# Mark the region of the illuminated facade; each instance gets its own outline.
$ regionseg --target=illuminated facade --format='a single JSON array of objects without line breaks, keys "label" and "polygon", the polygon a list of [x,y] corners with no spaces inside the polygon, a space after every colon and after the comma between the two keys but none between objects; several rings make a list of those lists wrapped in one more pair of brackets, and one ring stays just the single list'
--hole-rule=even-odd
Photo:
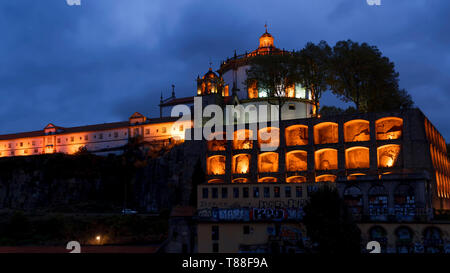
[{"label": "illuminated facade", "polygon": [[[225,173],[207,176],[207,182],[197,188],[199,199],[198,252],[243,252],[270,251],[271,244],[297,251],[296,247],[305,231],[301,224],[301,208],[311,192],[326,184],[336,187],[354,215],[362,232],[363,240],[368,241],[377,236],[384,236],[384,252],[412,252],[416,244],[422,245],[426,251],[443,251],[446,240],[450,243],[450,228],[448,224],[433,225],[433,209],[450,209],[448,163],[445,141],[419,109],[413,109],[401,112],[379,113],[368,113],[316,118],[306,118],[282,121],[272,137],[277,136],[275,142],[279,146],[273,151],[261,150],[261,136],[271,127],[253,127],[251,123],[245,130],[232,126],[236,133],[246,132],[245,146],[235,140],[222,143],[223,150],[210,149],[214,140],[204,142],[204,159],[208,160],[220,154],[223,158]],[[236,171],[236,160],[244,157],[245,172]],[[424,239],[428,236],[439,236],[440,240],[436,242]],[[431,226],[436,227],[432,235],[428,235]],[[402,243],[402,235],[411,237]],[[288,233],[288,238],[279,239]],[[256,135],[255,140],[248,137]],[[215,233],[221,234],[214,239]],[[230,126],[223,129],[230,130]]]},{"label": "illuminated facade", "polygon": [[129,119],[129,121],[109,123],[76,127],[61,127],[50,123],[43,130],[5,135],[0,135],[0,157],[23,156],[57,153],[73,154],[82,149],[101,155],[106,155],[110,153],[114,153],[119,154],[123,152],[123,147],[133,138],[140,137],[141,141],[151,143],[174,142],[184,142],[185,130],[193,126],[191,121],[175,124],[177,118],[161,118],[149,119],[139,113],[134,113]]}]

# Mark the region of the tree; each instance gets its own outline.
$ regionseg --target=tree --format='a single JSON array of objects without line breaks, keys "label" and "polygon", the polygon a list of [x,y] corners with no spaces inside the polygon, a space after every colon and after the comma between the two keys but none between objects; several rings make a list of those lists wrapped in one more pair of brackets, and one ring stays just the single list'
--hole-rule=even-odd
[{"label": "tree", "polygon": [[347,114],[351,114],[356,113],[356,109],[355,108],[351,106],[346,109],[343,109],[339,107],[333,106],[323,106],[320,110],[320,115],[325,116],[333,116]]},{"label": "tree", "polygon": [[405,90],[400,90],[398,83],[399,73],[395,71],[394,65],[388,58],[383,56],[376,46],[371,46],[366,43],[359,44],[350,40],[337,42],[333,49],[333,53],[330,64],[330,73],[329,82],[332,92],[347,102],[351,101],[354,102],[357,110],[365,112],[372,111],[379,111],[408,108],[413,105],[411,98]]},{"label": "tree", "polygon": [[281,119],[281,108],[284,104],[286,100],[286,89],[294,84],[293,80],[294,66],[292,54],[287,53],[280,55],[262,55],[253,57],[250,61],[250,68],[247,72],[247,79],[244,83],[248,88],[255,84],[257,85],[258,91],[261,97],[265,97],[269,103],[278,106],[279,119]]},{"label": "tree", "polygon": [[313,242],[318,244],[318,251],[321,253],[359,253],[361,250],[361,233],[357,225],[353,222],[351,214],[343,201],[340,197],[336,189],[327,186],[323,186],[309,196],[310,198],[304,209],[305,214],[304,221],[308,236]]},{"label": "tree", "polygon": [[201,165],[201,162],[199,157],[194,167],[194,170],[192,175],[191,184],[192,185],[190,198],[189,205],[194,206],[192,207],[197,207],[197,200],[198,198],[197,193],[197,189],[198,185],[205,183],[205,173]]},{"label": "tree", "polygon": [[314,43],[308,42],[304,48],[294,54],[294,61],[296,66],[296,70],[294,74],[296,77],[295,82],[301,83],[302,86],[311,94],[315,107],[315,115],[319,114],[319,102],[324,92],[328,90],[329,68],[329,64],[332,53],[332,48],[324,41],[322,41],[316,45]]}]

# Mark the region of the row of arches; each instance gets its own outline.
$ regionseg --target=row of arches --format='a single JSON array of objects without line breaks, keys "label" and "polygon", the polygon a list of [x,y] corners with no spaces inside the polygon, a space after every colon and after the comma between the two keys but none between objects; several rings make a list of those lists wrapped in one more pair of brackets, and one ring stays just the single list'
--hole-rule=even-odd
[{"label": "row of arches", "polygon": [[[349,148],[345,150],[345,160],[347,169],[366,169],[370,167],[370,163],[369,148],[360,146]],[[338,169],[338,150],[330,148],[326,148],[315,151],[315,170],[334,170]],[[377,148],[378,160],[378,167],[383,168],[387,168],[395,166],[400,152],[400,145],[394,144],[388,144]],[[306,171],[308,166],[307,151],[301,150],[294,150],[286,153],[286,171],[291,172]],[[263,173],[279,172],[279,154],[276,152],[266,152],[258,154],[258,172]],[[250,172],[250,167],[251,155],[243,153],[232,156],[232,174],[246,174]],[[226,171],[225,162],[227,158],[223,155],[214,155],[207,158],[207,166],[208,174],[213,175],[223,175]]]},{"label": "row of arches", "polygon": [[[421,236],[415,236],[413,230],[407,226],[401,226],[394,230],[396,253],[412,253],[416,252],[433,253],[444,253],[444,242],[442,232],[439,228],[434,226],[426,227],[422,232]],[[381,226],[377,225],[372,227],[368,231],[368,235],[369,241],[376,241],[380,243],[382,253],[386,253],[388,245],[388,232]],[[421,239],[421,246],[424,249],[416,249],[414,243],[417,239]]]},{"label": "row of arches", "polygon": [[[401,184],[394,189],[394,198],[393,202],[394,204],[393,211],[396,216],[402,218],[413,218],[416,212],[415,190],[409,185]],[[379,216],[383,217],[388,215],[388,204],[389,194],[387,189],[382,185],[373,185],[367,192],[368,215],[377,220]],[[362,214],[363,208],[363,198],[364,194],[358,186],[354,185],[346,188],[343,193],[343,197],[349,208],[354,214]]]},{"label": "row of arches", "polygon": [[[276,127],[267,127],[258,130],[257,137],[253,135],[253,131],[248,129],[241,129],[234,132],[232,145],[233,149],[253,149],[253,140],[258,140],[258,144],[268,147],[278,147],[279,143],[280,129]],[[403,119],[394,117],[386,117],[376,121],[376,129],[377,140],[398,139],[402,136]],[[350,142],[370,141],[370,134],[369,121],[359,119],[349,121],[344,124],[344,142]],[[314,144],[327,144],[338,143],[338,124],[333,122],[323,122],[314,126]],[[308,132],[308,126],[304,125],[292,125],[285,129],[286,146],[297,146],[308,145],[309,141]],[[222,151],[226,150],[226,134],[223,132],[216,132],[211,136],[207,146],[210,151]]]},{"label": "row of arches", "polygon": [[[317,182],[335,182],[335,181],[337,177],[336,175],[328,174],[324,174],[316,177],[315,180]],[[304,176],[291,176],[286,178],[286,183],[303,183],[307,182],[307,178]],[[265,177],[262,177],[258,179],[258,183],[274,183],[278,182],[278,178],[269,176]],[[249,179],[247,178],[239,177],[241,178],[236,178],[232,180],[232,183],[249,183]],[[224,183],[224,180],[219,178],[209,179],[208,183]]]}]

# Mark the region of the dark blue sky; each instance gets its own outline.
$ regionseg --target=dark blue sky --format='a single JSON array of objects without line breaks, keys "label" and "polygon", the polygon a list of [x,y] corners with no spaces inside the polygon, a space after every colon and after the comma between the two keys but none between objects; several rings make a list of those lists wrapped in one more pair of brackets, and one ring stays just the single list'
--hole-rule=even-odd
[{"label": "dark blue sky", "polygon": [[[400,85],[411,93],[415,102],[450,142],[450,124],[447,117],[450,113],[450,0],[381,0],[382,6],[368,6],[365,0],[295,0],[289,1],[235,0],[81,0],[81,6],[68,6],[65,0],[9,0],[0,2],[0,133],[7,133],[42,129],[49,121],[61,126],[72,126],[126,120],[135,110],[154,118],[159,115],[158,103],[161,91],[168,97],[171,84],[175,84],[177,97],[195,94],[195,78],[207,71],[209,61],[217,70],[220,60],[232,55],[235,49],[240,53],[257,48],[259,36],[264,32],[263,24],[267,21],[277,47],[291,50],[302,48],[308,41],[317,42],[324,39],[332,46],[339,40],[350,39],[375,45],[395,63],[400,76]],[[327,94],[321,104],[333,104],[339,101]]]}]

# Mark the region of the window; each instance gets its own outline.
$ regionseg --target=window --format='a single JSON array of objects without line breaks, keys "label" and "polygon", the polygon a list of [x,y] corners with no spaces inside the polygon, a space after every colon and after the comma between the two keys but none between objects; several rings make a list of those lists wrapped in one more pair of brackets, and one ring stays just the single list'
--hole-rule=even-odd
[{"label": "window", "polygon": [[212,252],[217,253],[219,252],[219,247],[218,243],[213,243],[212,248],[213,248]]},{"label": "window", "polygon": [[248,198],[249,196],[249,188],[248,187],[244,187],[243,190],[243,198]]},{"label": "window", "polygon": [[296,189],[296,197],[300,198],[301,196],[302,198],[302,187],[301,186],[297,186]]},{"label": "window", "polygon": [[35,146],[35,141],[32,141],[32,145]]},{"label": "window", "polygon": [[202,191],[202,197],[205,199],[207,199],[209,194],[208,188],[203,188]]},{"label": "window", "polygon": [[218,197],[218,188],[212,188],[212,197],[213,199],[217,199]]},{"label": "window", "polygon": [[103,133],[100,133],[99,135],[99,139],[103,139]]},{"label": "window", "polygon": [[211,227],[212,229],[212,240],[219,240],[219,226],[215,225]]},{"label": "window", "polygon": [[290,186],[286,186],[285,189],[285,196],[286,198],[290,198],[291,196],[291,187]]},{"label": "window", "polygon": [[235,198],[239,198],[239,188],[235,187],[234,189],[233,187],[233,197]]},{"label": "window", "polygon": [[118,136],[118,132],[114,132],[114,138],[117,138]]},{"label": "window", "polygon": [[59,137],[57,140],[57,143],[61,143],[61,139]]},{"label": "window", "polygon": [[293,104],[289,104],[289,110],[295,110],[295,105]]},{"label": "window", "polygon": [[222,188],[222,198],[228,198],[228,188],[224,188],[226,187]]},{"label": "window", "polygon": [[166,127],[162,127],[162,133],[166,133]]},{"label": "window", "polygon": [[34,153],[38,153],[38,149],[36,149],[35,148]]},{"label": "window", "polygon": [[180,125],[179,127],[179,131],[183,131],[184,129],[183,125]]},{"label": "window", "polygon": [[149,135],[150,133],[150,129],[146,129],[145,132],[146,135]]},{"label": "window", "polygon": [[253,197],[255,198],[259,198],[259,187],[254,187],[253,190]]},{"label": "window", "polygon": [[274,187],[274,197],[279,198],[280,196],[280,187]]},{"label": "window", "polygon": [[11,143],[10,144],[9,142],[8,147],[11,148]]},{"label": "window", "polygon": [[74,137],[71,137],[71,142],[74,142]]},{"label": "window", "polygon": [[20,142],[20,147],[23,147],[23,142]]},{"label": "window", "polygon": [[84,139],[87,141],[88,139],[88,135],[85,135]]},{"label": "window", "polygon": [[264,187],[264,198],[270,198],[270,188],[268,187]]}]

